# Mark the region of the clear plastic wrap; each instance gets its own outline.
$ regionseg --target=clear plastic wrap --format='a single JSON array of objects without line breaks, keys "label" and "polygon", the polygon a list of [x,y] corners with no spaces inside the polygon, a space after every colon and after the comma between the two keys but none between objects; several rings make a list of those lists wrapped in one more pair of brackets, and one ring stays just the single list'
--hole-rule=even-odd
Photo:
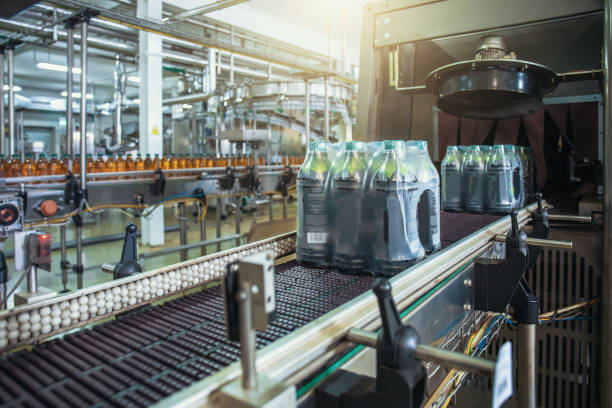
[{"label": "clear plastic wrap", "polygon": [[426,253],[431,253],[439,249],[441,245],[440,240],[440,177],[428,153],[427,142],[422,140],[406,141],[407,155],[407,160],[412,164],[416,171],[418,184],[418,201],[417,214],[419,237]]},{"label": "clear plastic wrap", "polygon": [[332,164],[328,187],[328,208],[329,224],[331,232],[332,264],[340,270],[350,272],[363,271],[368,267],[364,249],[361,240],[361,232],[364,198],[364,183],[367,167],[366,147],[364,142],[347,142],[343,151],[337,155]]},{"label": "clear plastic wrap", "polygon": [[486,163],[486,159],[481,150],[480,146],[468,146],[466,154],[461,167],[462,180],[463,206],[467,212],[482,213],[486,211],[486,185],[485,181]]},{"label": "clear plastic wrap", "polygon": [[366,176],[365,191],[365,202],[362,229],[364,247],[368,249],[368,258],[370,262],[370,268],[376,275],[385,276],[391,276],[405,269],[424,256],[425,252],[418,235],[418,223],[416,217],[416,212],[418,200],[418,187],[416,171],[409,165],[406,154],[405,146],[403,141],[385,141],[383,150],[373,157],[369,164]]},{"label": "clear plastic wrap", "polygon": [[442,207],[444,211],[452,211],[459,212],[463,210],[462,201],[461,170],[461,153],[457,146],[448,146],[446,155],[441,164],[441,184],[442,190],[441,195]]},{"label": "clear plastic wrap", "polygon": [[488,193],[488,210],[493,213],[505,214],[511,211],[514,207],[517,196],[515,196],[515,185],[513,181],[513,171],[515,163],[512,152],[501,145],[494,146],[487,166],[486,189]]},{"label": "clear plastic wrap", "polygon": [[297,176],[296,184],[298,200],[297,207],[297,228],[296,257],[298,262],[314,266],[321,266],[329,264],[329,233],[325,186],[330,168],[330,163],[328,159],[327,144],[320,142],[311,142],[304,162]]}]

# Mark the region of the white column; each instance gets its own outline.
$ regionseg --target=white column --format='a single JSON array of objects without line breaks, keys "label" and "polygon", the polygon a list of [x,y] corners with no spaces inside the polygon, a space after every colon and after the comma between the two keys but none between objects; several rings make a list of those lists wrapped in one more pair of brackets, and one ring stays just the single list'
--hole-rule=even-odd
[{"label": "white column", "polygon": [[[139,74],[140,78],[139,93],[140,104],[139,109],[140,151],[143,155],[148,153],[152,155],[156,154],[163,155],[163,145],[162,136],[163,132],[162,113],[162,40],[160,35],[139,31]],[[158,245],[164,245],[164,215],[163,206],[159,206],[147,219],[143,218],[141,224],[143,244]],[[138,0],[137,7],[137,17],[155,19],[160,20],[162,16],[162,0]]]}]

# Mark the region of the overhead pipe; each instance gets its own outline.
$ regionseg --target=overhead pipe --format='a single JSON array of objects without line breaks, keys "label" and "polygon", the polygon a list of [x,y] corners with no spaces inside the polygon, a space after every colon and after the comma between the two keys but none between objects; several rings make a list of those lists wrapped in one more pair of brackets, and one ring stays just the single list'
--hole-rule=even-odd
[{"label": "overhead pipe", "polygon": [[15,152],[15,114],[14,91],[14,44],[10,42],[6,47],[7,51],[8,73],[8,122],[9,130],[8,128],[9,145],[8,152],[11,157]]},{"label": "overhead pipe", "polygon": [[111,149],[116,148],[122,144],[122,109],[125,101],[126,81],[126,77],[125,66],[120,60],[117,54],[114,72],[114,93],[113,97],[114,101],[114,114],[113,119],[114,130]]},{"label": "overhead pipe", "polygon": [[202,15],[236,5],[249,1],[250,0],[218,0],[218,1],[211,3],[189,10],[185,11],[169,17],[163,18],[162,21],[165,22],[181,20],[194,16]]},{"label": "overhead pipe", "polygon": [[66,149],[72,161],[75,161],[74,144],[73,113],[73,78],[74,56],[74,21],[69,21],[66,26],[67,40],[67,84],[66,107]]},{"label": "overhead pipe", "polygon": [[188,104],[205,101],[209,99],[212,95],[208,93],[195,93],[197,94],[192,94],[174,97],[164,99],[161,103],[166,106],[181,104]]}]

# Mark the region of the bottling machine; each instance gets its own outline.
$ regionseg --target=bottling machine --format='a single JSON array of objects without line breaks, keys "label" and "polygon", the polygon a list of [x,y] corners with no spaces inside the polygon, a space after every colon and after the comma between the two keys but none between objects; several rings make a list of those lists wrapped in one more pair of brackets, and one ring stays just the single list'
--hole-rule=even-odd
[{"label": "bottling machine", "polygon": [[[606,406],[610,401],[605,381],[610,366],[605,344],[609,317],[604,306],[604,343],[596,320],[572,320],[597,302],[601,290],[603,302],[610,281],[601,264],[601,226],[593,215],[564,215],[539,195],[536,201],[506,216],[441,212],[441,249],[385,282],[368,275],[347,275],[330,268],[312,268],[295,263],[295,233],[289,233],[151,271],[138,272],[133,227],[127,226],[123,255],[104,268],[117,274],[115,280],[0,313],[0,404],[14,406],[278,406],[354,407],[371,405],[446,407],[453,401],[461,407],[463,394],[499,408],[512,394],[519,407],[554,406]],[[415,47],[424,47],[517,29],[516,37],[542,24],[602,24],[601,5],[596,1],[581,2],[548,0],[532,5],[531,13],[516,12],[516,5],[500,0],[476,0],[466,3],[400,0],[365,6],[357,139],[385,138],[401,125],[415,133],[425,121],[419,115],[418,104],[427,101],[431,106],[450,95],[448,110],[457,114],[471,109],[470,98],[453,88],[447,94],[442,81],[457,81],[456,69],[436,62],[433,67],[419,68]],[[481,91],[494,91],[495,70],[514,79],[533,76],[553,83],[536,85],[521,104],[516,89],[501,94],[484,118],[528,113],[547,102],[544,93],[572,75],[556,74],[528,55],[525,60],[505,59],[492,63],[459,64],[458,69],[491,69]],[[25,222],[10,215],[21,204],[17,195],[2,202],[1,218]],[[604,65],[608,62],[610,1],[604,2]],[[444,148],[443,135],[433,132],[434,158]],[[465,51],[460,60],[472,59],[474,40]],[[417,85],[430,71],[433,75],[426,85]],[[91,181],[91,191],[107,182]],[[609,79],[604,75],[605,94],[608,98]],[[144,184],[159,185],[156,175]],[[499,114],[510,99],[516,104]],[[609,133],[610,116],[607,112],[605,132]],[[437,130],[437,114],[434,109],[431,117]],[[434,18],[451,24],[431,24]],[[610,225],[605,217],[606,238]]]}]

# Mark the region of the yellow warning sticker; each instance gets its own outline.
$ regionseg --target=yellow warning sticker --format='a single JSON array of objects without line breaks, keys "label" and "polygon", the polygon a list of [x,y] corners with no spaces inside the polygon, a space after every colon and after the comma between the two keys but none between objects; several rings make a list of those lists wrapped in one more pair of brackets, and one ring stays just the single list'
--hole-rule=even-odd
[{"label": "yellow warning sticker", "polygon": [[158,129],[157,126],[154,126],[152,131],[152,135],[158,135],[160,134]]}]

